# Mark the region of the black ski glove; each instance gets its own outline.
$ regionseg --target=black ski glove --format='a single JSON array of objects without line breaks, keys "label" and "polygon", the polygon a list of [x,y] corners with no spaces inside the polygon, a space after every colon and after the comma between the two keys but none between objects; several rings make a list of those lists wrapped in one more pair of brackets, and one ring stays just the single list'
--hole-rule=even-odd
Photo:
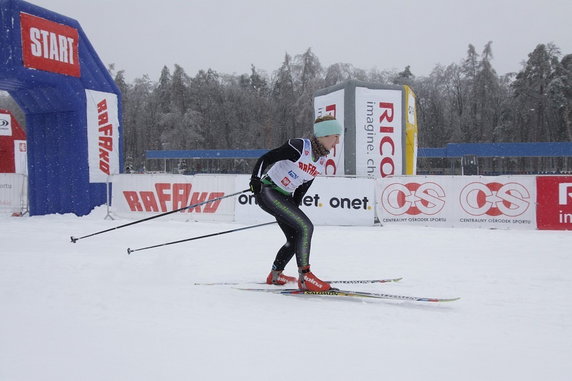
[{"label": "black ski glove", "polygon": [[253,176],[252,176],[249,183],[251,192],[256,195],[256,194],[260,193],[262,185],[261,179],[259,177]]}]

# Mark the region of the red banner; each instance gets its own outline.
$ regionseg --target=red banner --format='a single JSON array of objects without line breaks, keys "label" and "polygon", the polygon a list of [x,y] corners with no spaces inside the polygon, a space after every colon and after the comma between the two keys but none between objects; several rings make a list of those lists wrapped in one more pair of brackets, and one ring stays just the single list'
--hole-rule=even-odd
[{"label": "red banner", "polygon": [[572,230],[572,176],[539,176],[537,179],[537,228],[541,230]]},{"label": "red banner", "polygon": [[23,63],[25,67],[35,69],[57,73],[76,77],[80,77],[80,66],[78,49],[79,41],[78,32],[75,28],[25,13],[20,13]]}]

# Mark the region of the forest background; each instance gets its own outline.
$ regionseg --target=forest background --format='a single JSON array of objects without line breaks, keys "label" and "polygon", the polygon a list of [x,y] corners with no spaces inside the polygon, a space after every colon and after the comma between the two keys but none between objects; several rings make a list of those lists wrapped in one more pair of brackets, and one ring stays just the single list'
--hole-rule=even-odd
[{"label": "forest background", "polygon": [[[124,134],[124,163],[127,172],[161,171],[196,172],[249,172],[249,162],[242,160],[207,162],[180,160],[166,168],[165,163],[145,159],[145,151],[150,150],[246,149],[269,149],[284,143],[288,138],[309,136],[314,116],[313,97],[317,90],[349,80],[355,80],[384,85],[409,85],[417,96],[417,111],[419,130],[419,148],[443,147],[448,143],[541,142],[572,142],[572,54],[563,55],[554,43],[538,44],[523,62],[520,72],[500,75],[494,70],[492,42],[488,42],[480,53],[469,43],[465,59],[445,66],[437,65],[427,77],[416,77],[408,65],[403,71],[364,70],[347,63],[337,63],[325,68],[310,48],[294,57],[286,52],[282,65],[271,74],[258,70],[253,64],[249,74],[223,74],[209,69],[199,70],[194,77],[187,75],[183,67],[175,63],[173,70],[164,65],[157,83],[146,76],[127,82],[125,70],[116,70],[114,63],[108,69],[122,93],[122,123]],[[0,93],[0,106],[13,112],[25,128],[24,114],[7,93]],[[520,171],[537,171],[546,165],[538,162],[528,163],[521,161]],[[551,167],[568,169],[570,159],[550,160]]]}]

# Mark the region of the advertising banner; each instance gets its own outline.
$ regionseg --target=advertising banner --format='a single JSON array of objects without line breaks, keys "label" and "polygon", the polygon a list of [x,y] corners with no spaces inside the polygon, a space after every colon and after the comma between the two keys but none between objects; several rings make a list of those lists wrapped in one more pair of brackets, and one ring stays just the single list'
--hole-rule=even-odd
[{"label": "advertising banner", "polygon": [[97,91],[86,89],[87,124],[88,142],[88,153],[89,179],[90,183],[101,183],[106,182],[109,175],[120,173],[119,162],[119,133],[118,100],[116,94]]},{"label": "advertising banner", "polygon": [[0,113],[0,136],[12,136],[12,131],[11,116],[10,114]]},{"label": "advertising banner", "polygon": [[538,229],[547,230],[572,230],[572,176],[540,176],[536,178],[538,195],[537,206],[538,204],[537,219]]},{"label": "advertising banner", "polygon": [[402,128],[402,90],[374,89],[362,87],[355,87],[355,114],[356,124],[355,128],[356,138],[356,175],[373,178],[383,177],[402,174],[403,167]]},{"label": "advertising banner", "polygon": [[61,24],[33,15],[21,12],[20,15],[22,43],[22,57],[24,66],[28,68],[40,70],[67,75],[69,76],[80,77],[80,65],[78,45],[79,41],[78,30],[67,25]]},{"label": "advertising banner", "polygon": [[427,226],[496,228],[509,229],[536,229],[536,185],[534,176],[500,176],[496,177],[472,176],[417,176],[413,177],[395,177],[376,180],[377,215],[382,224],[411,224]]},{"label": "advertising banner", "polygon": [[23,174],[27,174],[27,140],[14,140],[14,157],[15,173]]},{"label": "advertising banner", "polygon": [[[122,174],[109,177],[112,184],[112,205],[111,212],[116,215],[137,218],[143,218],[150,215],[168,212],[221,197],[234,192],[235,180],[235,175],[224,176],[206,175],[189,176],[181,175],[144,175]],[[234,201],[231,197],[184,210],[178,213],[173,213],[170,218],[199,221],[232,221],[234,214]]]},{"label": "advertising banner", "polygon": [[[337,119],[342,125],[344,128],[344,98],[345,90],[343,89],[324,95],[316,97],[314,100],[315,116],[317,118],[327,115],[331,115]],[[344,164],[344,133],[340,137],[340,142],[328,156],[325,169],[325,175],[332,176],[340,175],[343,176],[345,171]]]},{"label": "advertising banner", "polygon": [[13,213],[20,213],[27,209],[27,177],[21,174],[7,173],[0,173],[0,212],[12,214]]},{"label": "advertising banner", "polygon": [[[301,209],[305,212],[315,225],[327,225],[370,226],[374,224],[375,215],[374,196],[374,180],[361,178],[327,177],[320,177],[315,180],[302,201]],[[242,223],[252,223],[272,221],[275,219],[257,205],[252,193],[246,193],[236,197],[235,214],[235,221]],[[236,181],[236,189],[243,189],[248,188],[249,176],[245,175],[238,175]]]}]

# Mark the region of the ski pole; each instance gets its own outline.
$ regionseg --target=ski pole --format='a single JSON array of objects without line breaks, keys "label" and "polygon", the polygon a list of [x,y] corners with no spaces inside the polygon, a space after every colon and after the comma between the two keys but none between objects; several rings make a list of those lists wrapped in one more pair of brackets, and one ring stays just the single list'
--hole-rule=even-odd
[{"label": "ski pole", "polygon": [[254,228],[272,224],[276,223],[276,221],[272,221],[274,222],[269,222],[250,226],[219,232],[185,239],[159,244],[154,245],[141,248],[133,249],[128,248],[126,253],[130,254],[137,251],[141,251],[154,248],[186,242],[199,239],[211,237],[219,235],[231,233]]},{"label": "ski pole", "polygon": [[188,209],[203,205],[212,202],[235,196],[246,192],[251,190],[247,189],[245,190],[223,196],[216,198],[208,200],[170,211],[157,215],[149,217],[132,222],[115,227],[100,231],[80,237],[75,237],[71,236],[71,242],[75,244],[78,240],[94,236],[100,234],[119,229],[125,227],[137,224],[143,222],[168,215]]}]

